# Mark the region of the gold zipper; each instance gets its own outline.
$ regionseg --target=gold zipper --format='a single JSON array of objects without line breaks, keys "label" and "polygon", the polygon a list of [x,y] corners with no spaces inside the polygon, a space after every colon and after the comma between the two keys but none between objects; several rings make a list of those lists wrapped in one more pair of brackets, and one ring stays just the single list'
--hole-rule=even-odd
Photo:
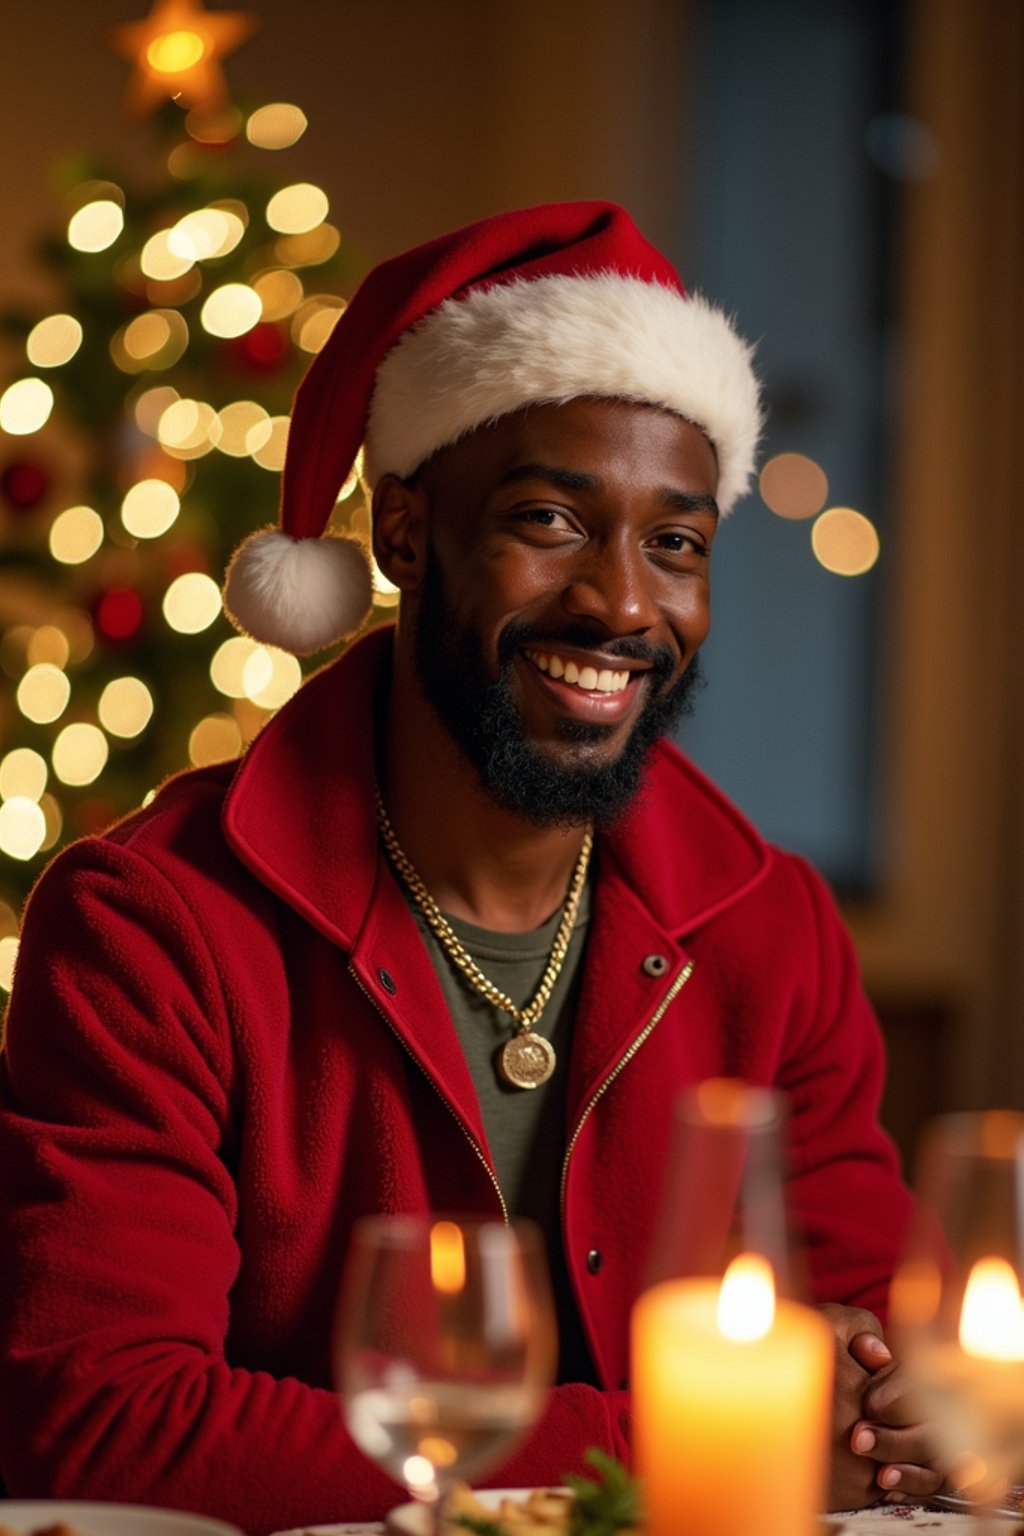
[{"label": "gold zipper", "polygon": [[347,969],[358,987],[375,1011],[379,1015],[450,1113],[469,1143],[491,1181],[500,1203],[505,1224],[509,1225],[509,1214],[506,1202],[496,1177],[479,1145],[450,1102],[424,1070],[402,1035],[362,982],[354,968],[350,962]]},{"label": "gold zipper", "polygon": [[694,963],[690,960],[675,979],[670,989],[655,1012],[618,1062],[596,1090],[585,1107],[568,1144],[563,1165],[560,1192],[560,1211],[564,1222],[565,1195],[569,1163],[573,1150],[585,1124],[596,1104],[650,1035],[691,975]]}]

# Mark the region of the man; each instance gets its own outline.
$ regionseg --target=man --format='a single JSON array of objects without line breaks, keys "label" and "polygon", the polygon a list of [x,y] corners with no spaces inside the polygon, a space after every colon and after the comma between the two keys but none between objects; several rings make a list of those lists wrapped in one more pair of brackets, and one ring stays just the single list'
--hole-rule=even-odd
[{"label": "man", "polygon": [[673,1100],[682,1086],[724,1073],[780,1088],[790,1099],[789,1204],[806,1238],[815,1299],[829,1306],[838,1342],[833,1503],[931,1491],[939,1482],[875,1319],[908,1215],[891,1148],[875,1123],[882,1055],[849,946],[822,883],[801,861],[768,848],[737,812],[661,737],[684,708],[709,619],[709,563],[718,521],[747,485],[760,421],[749,351],[719,311],[685,294],[673,270],[613,205],[571,204],[501,215],[394,259],[369,276],[298,392],[285,475],[281,527],[244,545],[230,573],[227,604],[257,638],[312,651],[359,625],[369,597],[369,575],[353,543],[323,536],[335,498],[365,437],[377,563],[402,593],[398,628],[374,632],[306,685],[241,760],[172,780],[149,809],[59,858],[31,898],[10,1012],[0,1143],[8,1253],[1,1318],[0,1466],[13,1492],[139,1499],[226,1515],[253,1532],[382,1512],[396,1493],[348,1441],[330,1385],[329,1331],[350,1225],[366,1212],[447,1210],[535,1216],[547,1235],[561,1320],[561,1377],[539,1430],[497,1477],[508,1484],[558,1480],[593,1442],[628,1456],[628,1315],[646,1275]]}]

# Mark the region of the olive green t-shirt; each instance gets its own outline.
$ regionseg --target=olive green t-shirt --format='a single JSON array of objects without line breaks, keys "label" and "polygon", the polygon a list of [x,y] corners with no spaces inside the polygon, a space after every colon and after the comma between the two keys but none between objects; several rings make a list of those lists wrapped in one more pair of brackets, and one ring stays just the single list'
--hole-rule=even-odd
[{"label": "olive green t-shirt", "polygon": [[[575,1304],[563,1254],[560,1202],[562,1168],[566,1149],[566,1087],[590,911],[590,882],[584,887],[565,962],[535,1031],[551,1041],[557,1061],[550,1079],[530,1091],[511,1087],[500,1078],[495,1063],[496,1054],[515,1032],[511,1016],[490,1004],[458,970],[407,893],[410,907],[426,943],[463,1048],[480,1104],[481,1114],[498,1181],[511,1215],[534,1219],[545,1234],[559,1329],[559,1380],[596,1383],[597,1378]],[[542,978],[562,915],[560,908],[543,926],[525,933],[494,932],[445,914],[454,932],[486,977],[521,1008],[532,999]]]}]

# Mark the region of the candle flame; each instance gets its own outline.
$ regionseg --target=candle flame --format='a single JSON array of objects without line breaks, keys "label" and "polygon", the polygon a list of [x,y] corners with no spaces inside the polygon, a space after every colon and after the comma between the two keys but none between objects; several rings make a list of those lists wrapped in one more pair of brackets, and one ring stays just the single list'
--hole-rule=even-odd
[{"label": "candle flame", "polygon": [[771,1266],[761,1254],[742,1253],[732,1261],[725,1272],[719,1294],[717,1310],[717,1323],[722,1335],[739,1342],[750,1342],[765,1336],[771,1329],[775,1311],[775,1285]]},{"label": "candle flame", "polygon": [[457,1223],[449,1221],[439,1221],[432,1226],[430,1234],[430,1258],[432,1282],[436,1290],[449,1295],[459,1294],[464,1288],[466,1277],[465,1250],[463,1234]]},{"label": "candle flame", "polygon": [[965,1288],[959,1331],[960,1344],[966,1353],[984,1359],[1008,1361],[1024,1361],[1024,1310],[1017,1276],[1013,1268],[1004,1258],[988,1257],[976,1262],[972,1268]]}]

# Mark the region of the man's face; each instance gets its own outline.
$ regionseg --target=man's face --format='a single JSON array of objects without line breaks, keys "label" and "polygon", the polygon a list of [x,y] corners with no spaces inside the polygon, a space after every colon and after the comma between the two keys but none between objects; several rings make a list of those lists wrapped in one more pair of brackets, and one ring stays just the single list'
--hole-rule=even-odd
[{"label": "man's face", "polygon": [[425,694],[491,794],[505,807],[539,823],[609,823],[637,792],[647,751],[683,711],[697,671],[692,664],[709,626],[709,557],[717,521],[715,456],[701,431],[668,412],[616,401],[582,400],[561,406],[539,406],[508,416],[439,454],[419,473],[429,500],[430,544],[426,573],[411,605],[416,665]]}]

